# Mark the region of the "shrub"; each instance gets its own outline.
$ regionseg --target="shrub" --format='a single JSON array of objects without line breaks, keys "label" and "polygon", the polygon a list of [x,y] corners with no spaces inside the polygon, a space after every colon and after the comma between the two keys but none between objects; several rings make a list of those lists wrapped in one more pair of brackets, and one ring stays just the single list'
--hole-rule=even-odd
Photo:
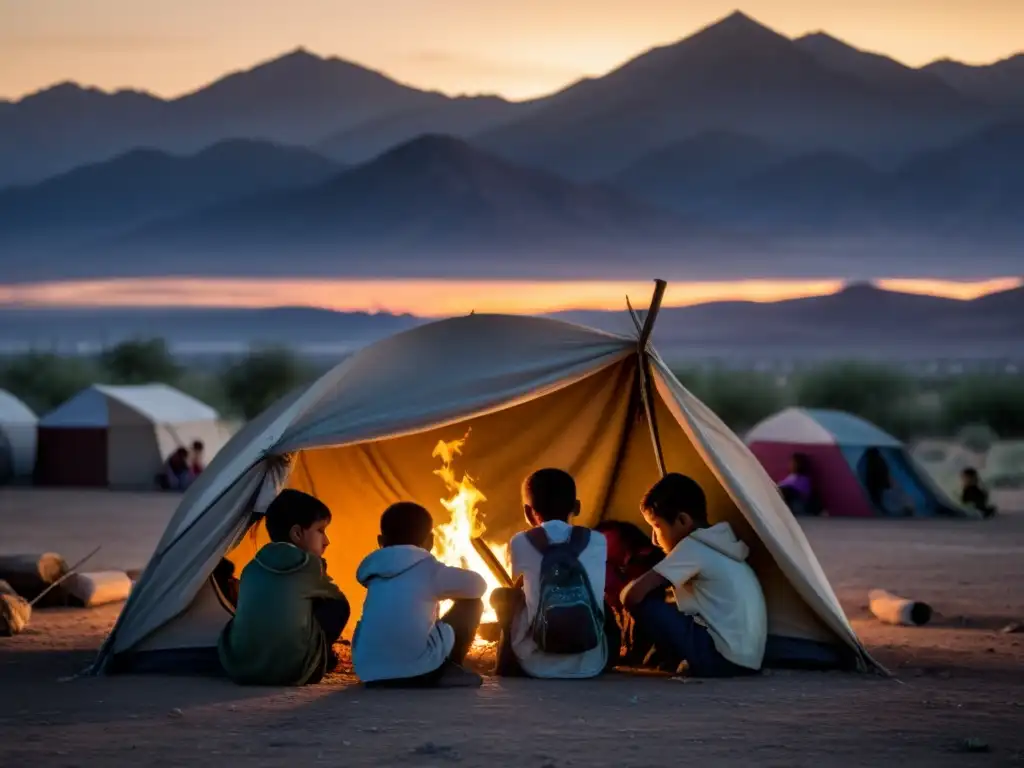
[{"label": "shrub", "polygon": [[311,380],[316,373],[288,349],[280,347],[265,347],[252,350],[243,357],[229,364],[221,373],[221,386],[225,396],[235,413],[247,419],[254,418],[281,397],[297,387]]},{"label": "shrub", "polygon": [[98,362],[109,383],[129,385],[147,384],[157,382],[175,384],[183,372],[162,338],[127,340],[102,351],[98,357]]},{"label": "shrub", "polygon": [[686,369],[675,373],[680,382],[718,415],[732,429],[738,433],[744,432],[765,418],[782,409],[786,404],[786,392],[772,376],[758,372],[746,371],[734,371],[725,369],[695,370]]},{"label": "shrub", "polygon": [[819,366],[801,375],[795,383],[795,397],[798,404],[805,407],[841,410],[857,415],[901,437],[906,437],[918,429],[928,418],[911,378],[887,366],[857,362],[845,362]]},{"label": "shrub", "polygon": [[96,382],[97,372],[92,359],[74,356],[62,356],[54,353],[33,351],[12,356],[0,361],[0,388],[6,389],[21,399],[38,414],[42,415],[59,405],[81,390]]},{"label": "shrub", "polygon": [[1024,437],[1024,376],[1014,375],[963,376],[947,388],[943,397],[943,408],[946,427],[953,432],[967,424],[986,425],[1003,438]]}]

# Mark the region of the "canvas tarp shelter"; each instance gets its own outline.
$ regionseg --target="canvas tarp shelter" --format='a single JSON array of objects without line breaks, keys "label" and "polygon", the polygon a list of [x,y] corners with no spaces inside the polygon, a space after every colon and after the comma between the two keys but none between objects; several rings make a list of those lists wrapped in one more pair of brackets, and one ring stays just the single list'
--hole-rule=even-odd
[{"label": "canvas tarp shelter", "polygon": [[35,482],[45,485],[132,487],[151,487],[168,456],[178,447],[189,447],[194,440],[203,441],[207,458],[214,455],[229,437],[213,408],[164,383],[135,386],[94,385],[83,390],[42,418],[38,426],[38,456]]},{"label": "canvas tarp shelter", "polygon": [[915,516],[973,516],[948,495],[913,458],[901,441],[861,418],[841,411],[822,409],[788,408],[762,421],[747,434],[746,443],[774,481],[780,482],[789,474],[792,455],[800,453],[807,457],[818,505],[830,516],[870,517],[883,513],[871,503],[865,483],[865,454],[871,448],[877,449],[887,464],[892,481],[910,503]]},{"label": "canvas tarp shelter", "polygon": [[35,465],[37,418],[30,408],[22,401],[5,390],[0,390],[0,484],[16,479],[31,477]]},{"label": "canvas tarp shelter", "polygon": [[491,540],[504,541],[523,526],[519,484],[529,472],[543,466],[563,467],[576,477],[582,506],[581,524],[593,525],[606,518],[643,523],[637,503],[659,474],[651,429],[640,403],[640,360],[650,361],[652,404],[666,468],[693,475],[707,491],[711,520],[729,520],[752,548],[751,562],[763,580],[772,633],[833,643],[867,659],[808,543],[773,484],[742,442],[706,407],[681,386],[654,351],[641,355],[637,339],[615,336],[555,320],[517,316],[473,315],[427,324],[380,341],[352,355],[307,388],[285,398],[240,431],[184,497],[103,649],[95,669],[173,669],[175,653],[212,648],[230,615],[209,575],[227,553],[240,570],[266,538],[259,516],[281,486],[290,486],[315,494],[332,508],[328,569],[359,613],[364,591],[353,578],[359,561],[376,546],[380,512],[399,499],[413,499],[428,507],[438,523],[448,518],[439,500],[449,494],[433,472],[439,465],[431,455],[435,443],[471,433],[455,469],[469,473],[488,499],[481,506]]}]

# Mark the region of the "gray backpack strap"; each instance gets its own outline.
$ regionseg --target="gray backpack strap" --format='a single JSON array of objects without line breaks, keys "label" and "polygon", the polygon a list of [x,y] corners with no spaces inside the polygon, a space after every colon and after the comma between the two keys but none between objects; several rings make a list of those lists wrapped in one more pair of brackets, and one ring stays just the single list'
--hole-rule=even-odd
[{"label": "gray backpack strap", "polygon": [[573,525],[568,543],[571,552],[578,559],[589,544],[591,531],[589,528]]},{"label": "gray backpack strap", "polygon": [[529,529],[526,533],[526,538],[535,549],[543,556],[551,545],[545,530],[540,526]]}]

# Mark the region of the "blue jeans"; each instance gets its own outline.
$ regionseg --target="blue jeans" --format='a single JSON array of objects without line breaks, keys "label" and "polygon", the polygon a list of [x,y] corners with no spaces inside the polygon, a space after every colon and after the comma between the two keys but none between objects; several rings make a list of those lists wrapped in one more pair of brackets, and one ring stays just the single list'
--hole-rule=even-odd
[{"label": "blue jeans", "polygon": [[627,610],[636,623],[636,629],[652,642],[660,658],[676,665],[683,661],[688,663],[690,674],[695,677],[726,677],[753,674],[754,671],[735,664],[727,659],[718,651],[708,630],[692,616],[680,612],[674,604],[666,602],[662,594],[652,594],[635,607]]}]

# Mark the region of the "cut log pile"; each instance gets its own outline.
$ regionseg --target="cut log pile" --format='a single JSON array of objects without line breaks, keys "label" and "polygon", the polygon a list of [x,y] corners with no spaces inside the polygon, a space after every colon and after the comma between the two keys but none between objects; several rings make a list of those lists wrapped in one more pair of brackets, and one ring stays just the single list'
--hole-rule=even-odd
[{"label": "cut log pile", "polygon": [[[0,636],[11,636],[21,633],[30,621],[33,607],[39,608],[65,606],[92,607],[127,599],[133,585],[131,578],[123,571],[103,571],[87,573],[70,572],[64,557],[54,553],[7,555],[0,556]],[[86,558],[75,565],[83,565]]]}]

